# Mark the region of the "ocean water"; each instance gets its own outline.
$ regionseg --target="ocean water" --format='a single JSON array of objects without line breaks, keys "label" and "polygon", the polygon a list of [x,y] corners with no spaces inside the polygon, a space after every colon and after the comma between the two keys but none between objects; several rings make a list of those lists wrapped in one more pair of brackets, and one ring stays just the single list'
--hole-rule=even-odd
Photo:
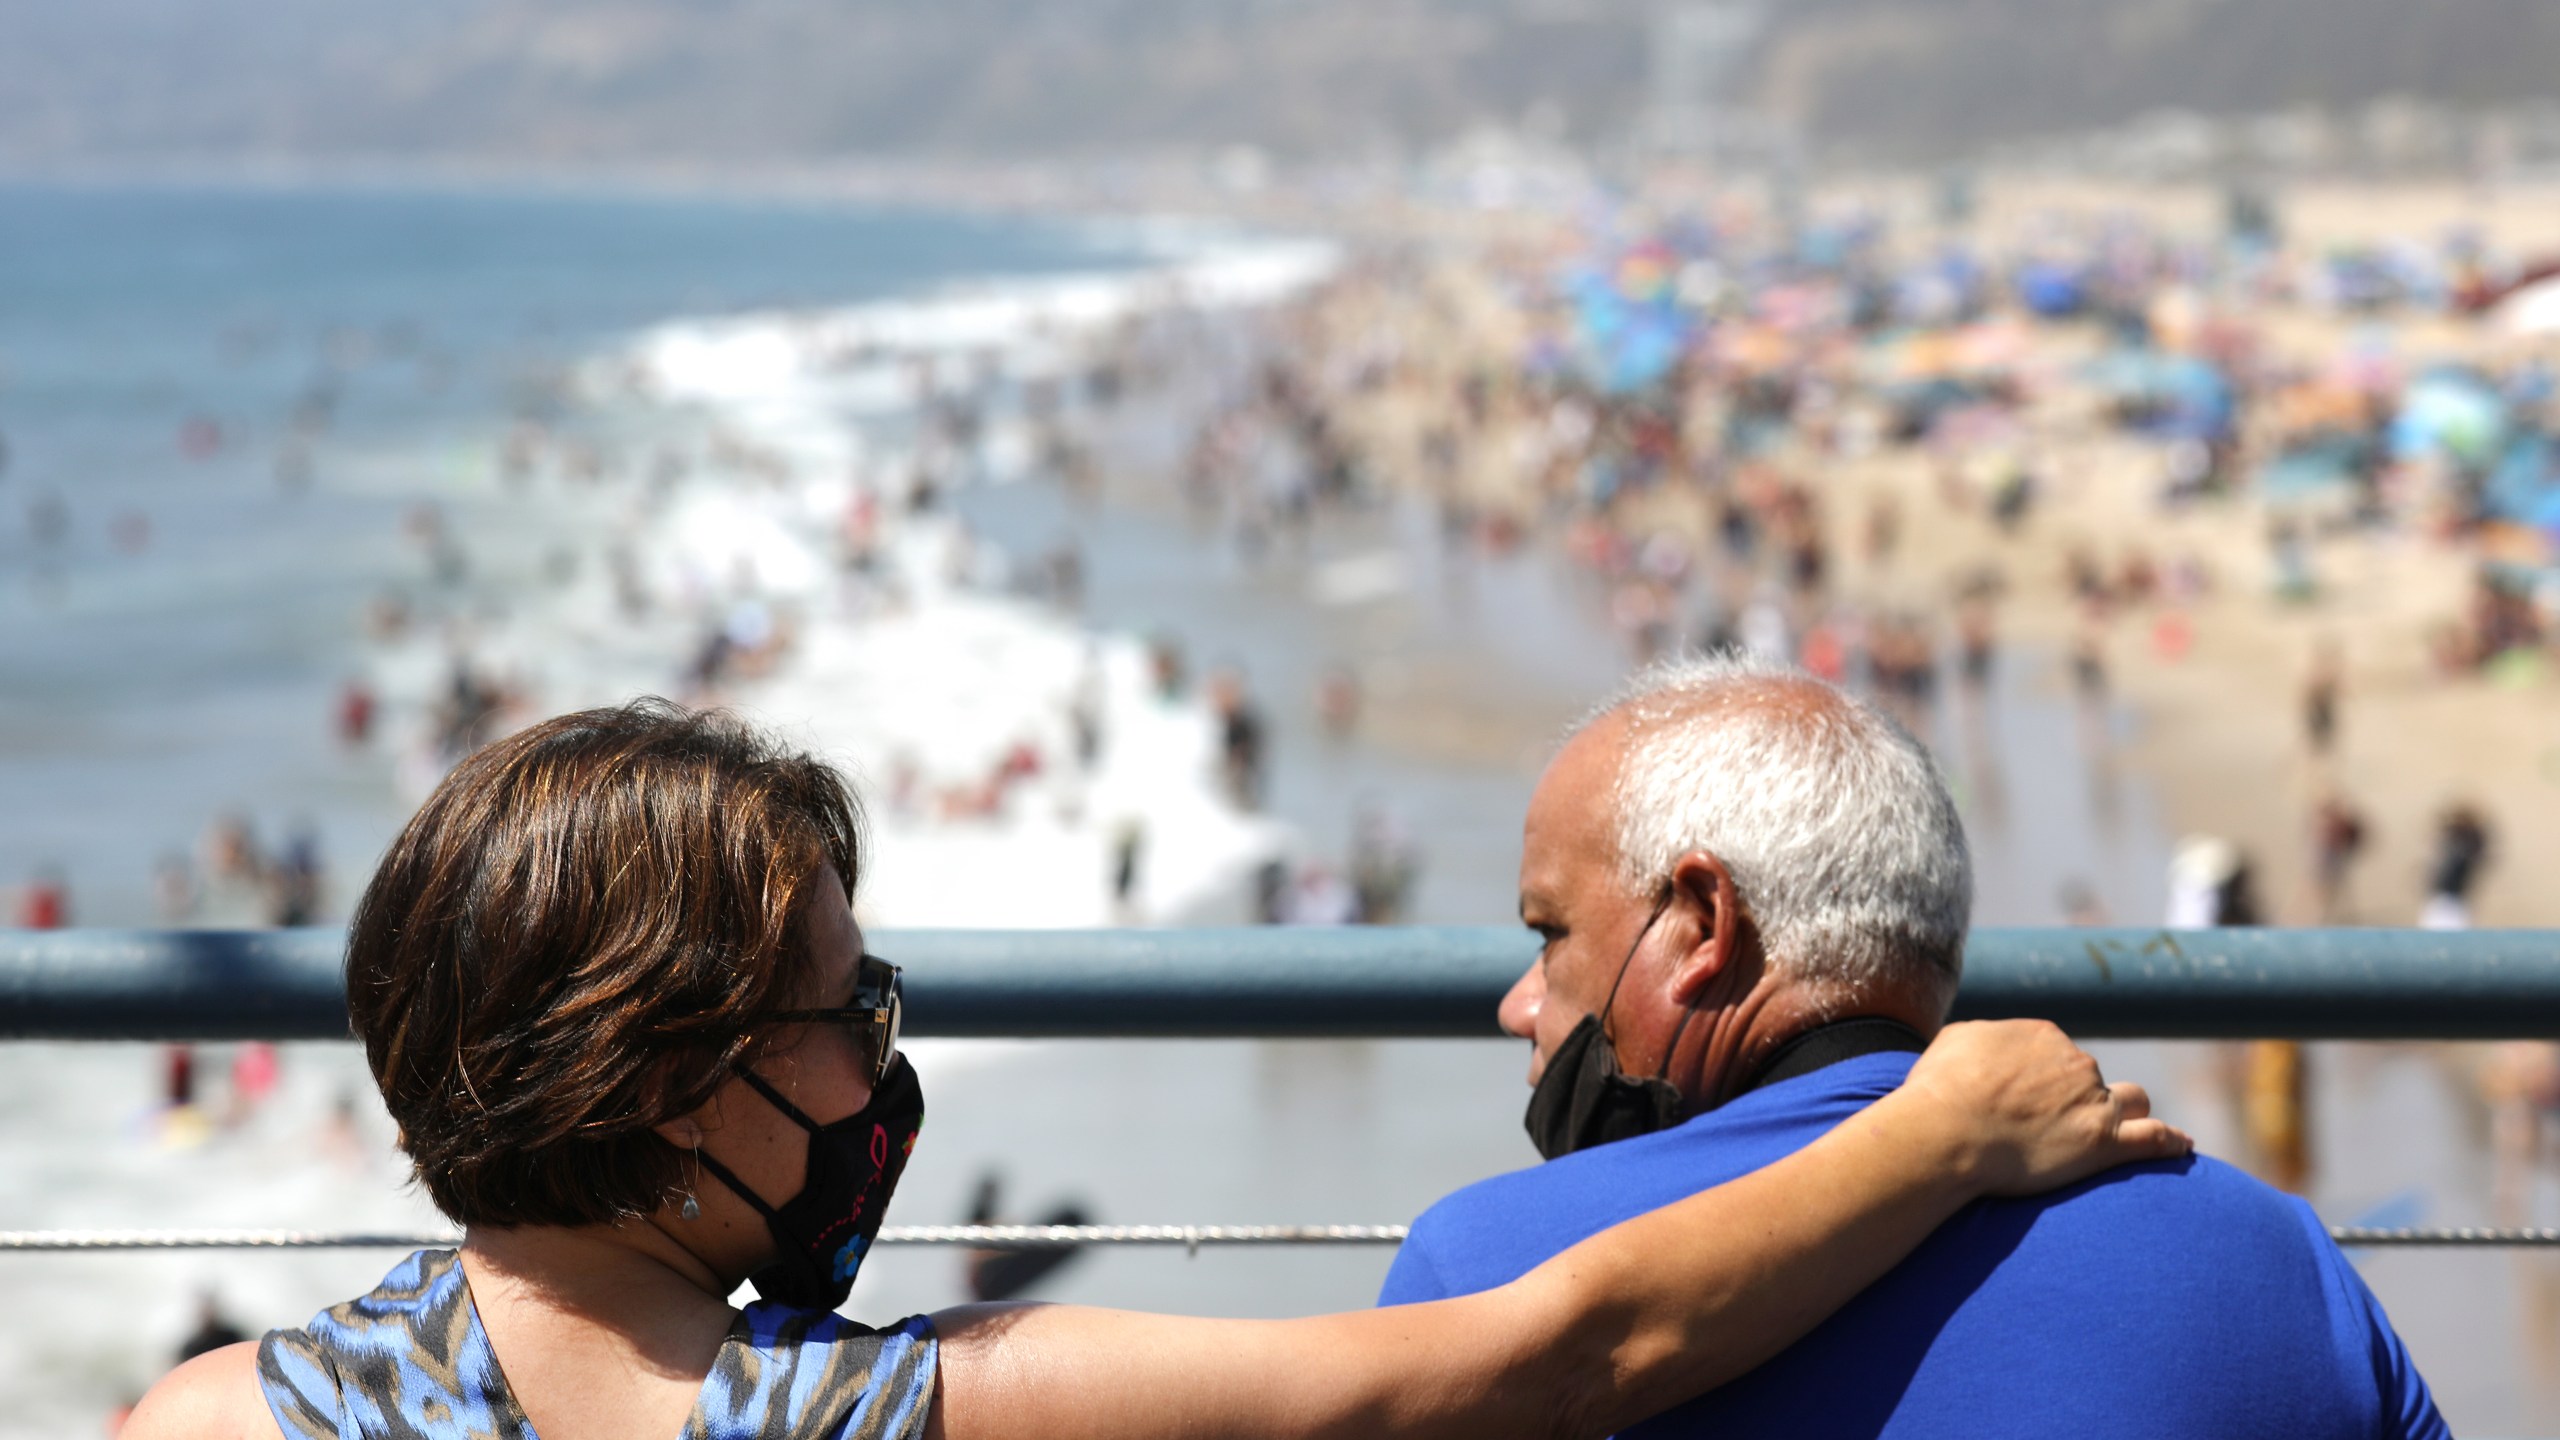
[{"label": "ocean water", "polygon": [[[597,195],[15,186],[0,192],[0,782],[0,887],[58,869],[81,922],[148,921],[151,867],[163,853],[187,851],[218,813],[243,813],[270,844],[303,820],[315,825],[340,880],[360,871],[396,822],[377,755],[340,755],[330,738],[333,695],[360,663],[364,606],[429,585],[433,560],[401,528],[404,515],[430,502],[462,533],[506,501],[496,461],[513,422],[555,413],[568,367],[666,318],[848,303],[929,292],[970,280],[1134,268],[1150,256],[1091,227],[889,209]],[[497,593],[543,558],[497,534],[472,555],[477,589]]]},{"label": "ocean water", "polygon": [[[271,853],[286,834],[313,833],[326,875],[319,918],[337,918],[436,767],[416,741],[450,664],[521,661],[529,714],[679,689],[688,659],[735,599],[802,607],[803,641],[785,675],[728,697],[874,780],[899,744],[928,768],[1054,728],[1053,701],[1090,663],[1114,739],[1073,800],[1143,813],[1170,852],[1140,894],[1169,916],[1196,914],[1257,860],[1272,827],[1212,804],[1203,709],[1147,701],[1137,645],[945,579],[939,557],[958,537],[928,517],[889,532],[897,602],[861,613],[835,578],[830,536],[853,493],[891,489],[915,442],[915,355],[963,369],[1113,313],[1169,266],[1211,303],[1270,282],[1269,258],[1180,227],[1083,224],[881,208],[573,194],[0,186],[0,923],[15,917],[21,884],[58,877],[75,924],[264,923],[263,896],[203,866],[207,827],[237,816]],[[0,1227],[231,1223],[437,1230],[439,1222],[408,1187],[352,1046],[285,1046],[275,1099],[251,1112],[229,1109],[234,1047],[201,1051],[202,1112],[168,1114],[157,1046],[0,1046]],[[41,1258],[10,1267],[0,1334],[0,1434],[89,1433],[160,1371],[205,1296],[254,1332],[366,1288],[386,1261],[368,1253]],[[869,889],[884,918],[1058,925],[1106,918],[1102,830],[1059,811],[946,827],[876,807],[885,859]],[[1056,885],[991,895],[974,881],[991,846],[1033,855]],[[340,744],[332,716],[350,680],[380,696],[381,720],[365,745]],[[639,616],[597,601],[614,545],[659,598]],[[801,352],[798,340],[830,325],[864,330],[899,356]],[[940,1080],[1014,1063],[1001,1049],[922,1047]],[[169,856],[194,867],[194,894],[174,916],[152,878]],[[761,568],[757,595],[727,591],[738,559]],[[397,634],[373,633],[369,616],[390,605],[410,615]]]}]

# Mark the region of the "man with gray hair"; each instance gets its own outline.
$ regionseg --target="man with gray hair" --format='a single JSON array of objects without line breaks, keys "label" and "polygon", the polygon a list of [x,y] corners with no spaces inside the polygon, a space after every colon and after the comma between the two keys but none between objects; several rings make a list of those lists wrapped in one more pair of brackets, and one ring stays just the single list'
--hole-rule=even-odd
[{"label": "man with gray hair", "polygon": [[[1958,811],[1925,749],[1870,705],[1802,672],[1738,654],[1651,668],[1575,730],[1539,782],[1525,822],[1519,914],[1544,944],[1500,1006],[1502,1028],[1533,1042],[1528,1130],[1548,1163],[1476,1184],[1441,1201],[1418,1221],[1389,1273],[1381,1303],[1408,1303],[1492,1289],[1622,1218],[1770,1164],[1850,1118],[1901,1082],[1953,1003],[1970,909],[1971,867]],[[2047,1197],[1977,1204],[1846,1309],[1756,1373],[1629,1432],[1660,1436],[2442,1437],[2446,1426],[2385,1316],[2308,1207],[2216,1162],[2200,1158],[2130,1167]]]}]

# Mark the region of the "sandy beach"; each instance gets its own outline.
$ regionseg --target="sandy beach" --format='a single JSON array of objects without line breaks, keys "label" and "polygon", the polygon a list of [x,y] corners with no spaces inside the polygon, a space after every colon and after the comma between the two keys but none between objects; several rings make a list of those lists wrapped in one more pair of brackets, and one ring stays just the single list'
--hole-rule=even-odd
[{"label": "sandy beach", "polygon": [[[2126,624],[2109,639],[2111,675],[2145,722],[2130,757],[2160,788],[2179,828],[2229,836],[2265,860],[2277,920],[2313,924],[2307,817],[2322,787],[2339,786],[2369,815],[2369,846],[2355,872],[2351,923],[2402,926],[2416,921],[2433,818],[2450,799],[2470,800],[2488,813],[2501,852],[2477,890],[2477,922],[2507,928],[2560,926],[2560,900],[2540,883],[2538,859],[2560,852],[2560,734],[2550,682],[2441,677],[2427,658],[2428,633],[2459,609],[2479,558],[2473,546],[2394,533],[2337,535],[2317,547],[2321,594],[2308,604],[2276,599],[2265,553],[2264,507],[2160,516],[2149,500],[2156,476],[2131,446],[2072,441],[2067,421],[2055,437],[2058,472],[2070,475],[2039,533],[2004,541],[1982,523],[1915,504],[1913,541],[1891,582],[1930,586],[1990,556],[2007,565],[2021,589],[2008,614],[2022,638],[2058,648],[2072,641],[2066,580],[2057,556],[2078,544],[2195,552],[2220,582],[2192,604],[2193,648],[2172,662]],[[2560,194],[2546,188],[2489,193],[2447,186],[2312,187],[2286,198],[2290,224],[2308,246],[2432,237],[2462,225],[2522,251],[2560,247]],[[2335,757],[2323,765],[2305,753],[2300,697],[2318,648],[2331,642],[2343,653],[2346,698]],[[2536,349],[2483,325],[2408,322],[2399,338],[2407,359],[2508,360]],[[2277,343],[2307,363],[2354,343],[2356,325],[2340,320],[2288,316]],[[2092,208],[2126,199],[2024,186],[1985,209],[2023,212],[2060,201]],[[2212,196],[2192,192],[2148,198],[2198,232],[2208,226]]]},{"label": "sandy beach", "polygon": [[[2013,426],[1985,445],[1890,446],[1788,434],[1758,461],[1802,483],[1834,573],[1824,604],[1949,624],[1965,586],[1996,576],[2000,646],[2062,656],[2088,643],[2103,660],[2108,691],[2140,717],[2121,759],[2159,790],[2176,830],[2224,837],[2252,857],[2270,921],[2317,923],[2310,836],[2313,806],[2332,789],[2362,812],[2367,843],[2350,867],[2341,923],[2415,924],[2437,815],[2455,800],[2479,806],[2494,850],[2473,897],[2478,924],[2560,925],[2560,904],[2537,886],[2533,859],[2560,847],[2560,749],[2551,686],[2536,666],[2450,676],[2430,657],[2433,633],[2463,610],[2482,552],[2471,540],[2402,524],[2316,532],[2307,548],[2316,595],[2281,596],[2267,538],[2281,511],[2248,491],[2175,509],[2162,506],[2162,446],[2106,424],[2099,395],[2076,374],[2098,351],[2088,326],[2021,327],[2016,368],[2034,378]],[[1667,534],[1687,556],[1712,554],[1719,500],[1713,487],[1664,486],[1592,507],[1561,502],[1539,431],[1547,417],[1494,401],[1491,424],[1451,426],[1452,394],[1516,372],[1543,321],[1523,298],[1522,277],[1577,243],[1565,222],[1525,244],[1516,218],[1482,245],[1455,243],[1442,223],[1432,246],[1335,288],[1306,323],[1331,355],[1358,355],[1394,335],[1392,378],[1348,403],[1348,423],[1377,473],[1469,515],[1504,545],[1510,530],[1552,529],[1581,554],[1594,517],[1630,547]],[[2521,256],[2560,248],[2560,192],[2410,185],[2311,188],[2282,197],[2287,250],[2309,256],[2347,245],[2433,244],[2460,227]],[[2276,305],[2242,318],[2269,359],[2309,367],[2379,346],[2404,373],[2441,360],[2508,366],[2555,346],[2505,335],[2493,322],[2424,314],[2363,315]],[[2022,180],[1982,184],[1969,234],[1990,245],[2066,225],[2131,218],[2152,232],[2201,244],[2214,236],[2220,196],[2204,187],[2143,189]],[[2076,553],[2113,575],[2129,562],[2185,567],[2194,593],[2112,601],[2096,621],[2074,586]],[[2305,743],[2304,687],[2324,646],[2341,659],[2335,750],[2318,758]],[[2038,481],[2032,512],[2012,528],[1990,514],[2002,462],[2027,455]],[[1822,197],[1903,214],[1923,208],[1922,186],[1904,182]],[[1897,534],[1881,552],[1864,533],[1882,508]]]},{"label": "sandy beach", "polygon": [[[1375,918],[1498,924],[1510,907],[1521,805],[1560,728],[1646,653],[1735,631],[1870,685],[1924,638],[1935,697],[1913,705],[1975,815],[1984,924],[2060,922],[2066,880],[2092,879],[2122,922],[2155,920],[2168,830],[2218,833],[2255,856],[2272,919],[2309,921],[2307,808],[2325,773],[2349,789],[2375,840],[2353,870],[2352,918],[2403,925],[2416,915],[2436,809],[2468,792],[2488,811],[2497,848],[2475,900],[2482,924],[2536,923],[2529,859],[2548,838],[2528,784],[2545,682],[2439,673],[2431,634],[2466,605],[2473,555],[2412,523],[2320,538],[2313,602],[2275,598],[2265,510],[2241,492],[2164,510],[2162,443],[2116,430],[2081,371],[2100,348],[2091,323],[1990,324],[1967,331],[2030,382],[2009,417],[1929,444],[1886,443],[1874,395],[1844,382],[1705,483],[1652,483],[1611,466],[1654,440],[1513,383],[1555,325],[1535,283],[1581,240],[1554,219],[1416,210],[1345,236],[1336,279],[1300,245],[1215,247],[1157,270],[667,317],[588,349],[558,379],[570,412],[539,432],[475,411],[464,447],[402,444],[394,460],[456,474],[435,526],[380,504],[373,567],[412,599],[408,624],[357,641],[349,670],[313,676],[289,714],[372,824],[393,821],[458,743],[457,663],[500,724],[656,689],[744,706],[852,765],[873,801],[882,861],[868,898],[879,924],[1100,924],[1355,919],[1376,871],[1398,882]],[[941,1117],[900,1202],[902,1220],[958,1220],[987,1174],[1032,1208],[1073,1199],[1107,1221],[1395,1222],[1456,1185],[1525,1162],[1516,1045],[1482,1044],[1090,1046],[919,1045]],[[208,1048],[204,1106],[166,1109],[157,1051],[48,1046],[12,1057],[35,1102],[0,1122],[30,1161],[6,1190],[17,1224],[426,1224],[349,1052],[296,1046],[276,1104],[209,1126],[241,1055]],[[285,1321],[369,1281],[376,1255],[26,1261],[50,1334],[0,1377],[0,1433],[61,1433],[131,1392],[191,1323],[199,1286],[248,1323]],[[2333,1222],[2492,1220],[2473,1052],[2318,1048],[2314,1200]],[[2369,1271],[2462,1414],[2513,1427],[2549,1346],[2531,1334],[2475,1344],[2485,1310],[2524,1312],[2506,1256],[2401,1257]],[[1091,1255],[1046,1292],[1064,1300],[1227,1313],[1292,1314],[1365,1301],[1383,1252],[1277,1256]],[[2216,1151],[2244,1156],[2222,1076],[2193,1046],[2112,1046],[2109,1072],[2150,1082]],[[2085,546],[2115,576],[2139,553],[2185,581],[2107,606],[2104,702],[2074,700],[2068,660],[2089,621],[2071,555]],[[884,1255],[855,1309],[881,1317],[949,1302],[959,1280],[947,1254]],[[2319,641],[2335,635],[2346,657],[2337,753],[2316,767],[2302,742],[2301,689]],[[1988,566],[2001,574],[1994,682],[1964,681],[1960,601]],[[2268,335],[2316,356],[2376,324],[2292,305],[2255,316]],[[345,673],[372,688],[373,740],[328,753],[328,697]],[[2393,316],[2400,357],[2499,343],[2469,321]],[[129,899],[74,867],[77,924],[145,915],[138,860]],[[2032,229],[2057,201],[1985,187],[1977,226]],[[2212,196],[2144,196],[2146,224],[2213,226]],[[2025,455],[2041,481],[2021,523],[2000,522],[2004,467]],[[1126,894],[1114,894],[1115,854],[1136,817],[1153,853]],[[321,452],[323,496],[355,476],[353,434]],[[331,846],[363,852],[370,832],[324,808]],[[1731,398],[1701,387],[1699,434],[1727,426]],[[2378,1114],[2414,1140],[2351,1154]],[[369,615],[354,584],[329,624],[353,632]],[[1730,496],[1749,496],[1748,553],[1735,551]],[[436,578],[449,547],[468,551],[469,583]],[[1787,580],[1810,540],[1820,583]],[[974,415],[967,446],[936,435]],[[1870,538],[1889,498],[1892,543]]]}]

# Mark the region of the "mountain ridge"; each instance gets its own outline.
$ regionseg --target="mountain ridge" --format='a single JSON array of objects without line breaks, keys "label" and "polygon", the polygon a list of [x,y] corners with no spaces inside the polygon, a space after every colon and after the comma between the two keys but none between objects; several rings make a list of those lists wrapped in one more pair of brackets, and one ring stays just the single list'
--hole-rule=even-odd
[{"label": "mountain ridge", "polygon": [[[1646,106],[1657,6],[1647,0],[526,0],[420,0],[359,8],[343,0],[0,0],[0,160],[168,155],[734,161],[872,156],[1019,159],[1252,144],[1285,156],[1410,152],[1487,125],[1539,127],[1587,143],[1629,134]],[[2140,0],[1774,0],[1733,79],[1733,97],[1822,147],[1927,159],[2038,135],[2102,128],[2172,106],[2214,115],[2354,107],[2394,94],[2476,109],[2537,101],[2560,54],[2560,7],[2536,0]]]}]

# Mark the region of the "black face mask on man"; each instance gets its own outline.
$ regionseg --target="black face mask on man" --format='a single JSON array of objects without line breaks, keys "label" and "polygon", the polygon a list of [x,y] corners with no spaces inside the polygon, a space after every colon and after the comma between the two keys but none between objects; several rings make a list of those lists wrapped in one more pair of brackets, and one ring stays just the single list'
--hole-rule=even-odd
[{"label": "black face mask on man", "polygon": [[1622,1073],[1606,1024],[1616,994],[1634,955],[1670,903],[1667,891],[1642,926],[1622,963],[1601,1012],[1584,1016],[1550,1057],[1531,1094],[1524,1126],[1542,1157],[1551,1160],[1590,1147],[1670,1128],[1679,1121],[1684,1097],[1666,1078],[1668,1065],[1695,1007],[1684,1012],[1655,1077],[1640,1080]]},{"label": "black face mask on man", "polygon": [[818,1125],[751,1070],[737,1074],[809,1135],[806,1176],[800,1190],[778,1207],[767,1203],[712,1157],[699,1155],[701,1165],[761,1214],[781,1251],[779,1260],[749,1278],[762,1299],[796,1307],[833,1310],[846,1301],[860,1265],[880,1229],[882,1217],[919,1132],[924,1110],[920,1084],[906,1058],[898,1055],[862,1110],[832,1124]]}]

